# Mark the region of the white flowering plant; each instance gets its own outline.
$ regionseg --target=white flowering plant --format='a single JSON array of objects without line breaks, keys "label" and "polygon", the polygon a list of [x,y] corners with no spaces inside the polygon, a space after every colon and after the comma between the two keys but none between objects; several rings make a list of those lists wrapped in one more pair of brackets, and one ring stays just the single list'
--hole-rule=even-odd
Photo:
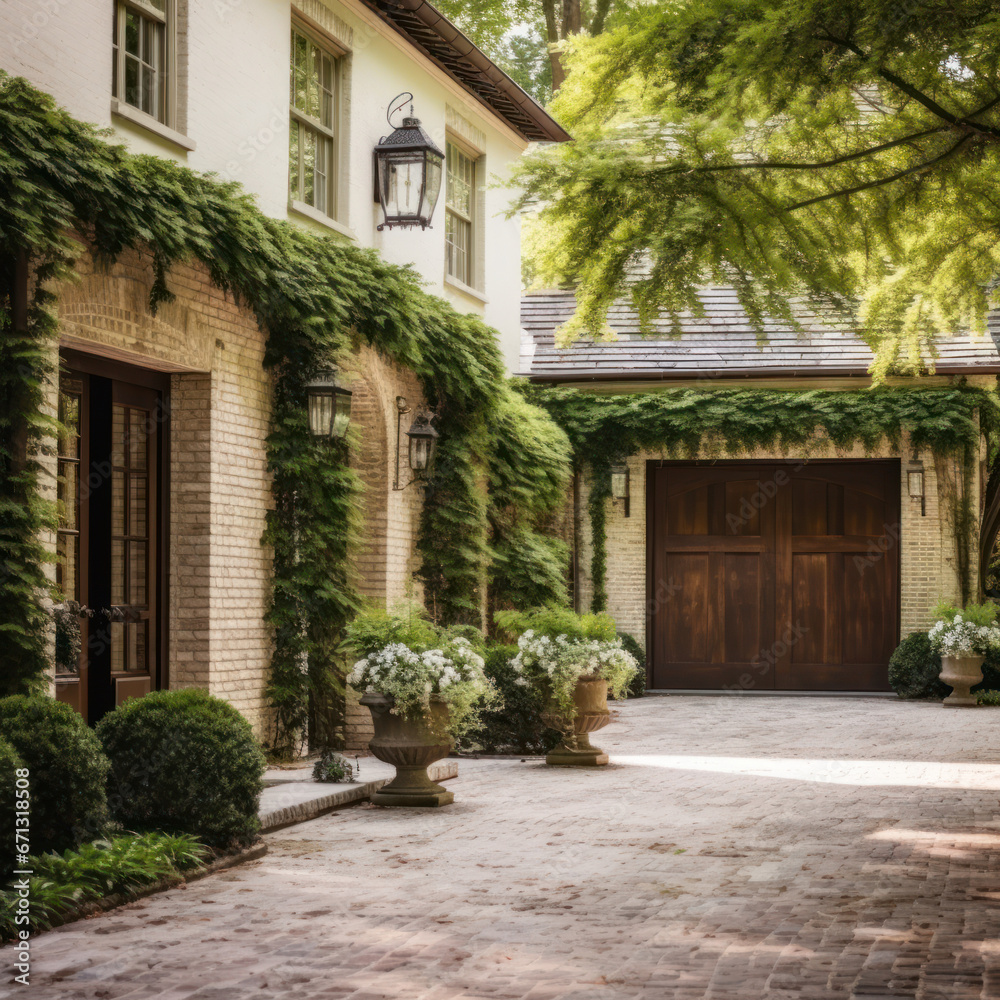
[{"label": "white flowering plant", "polygon": [[515,684],[540,687],[552,706],[552,715],[565,727],[571,727],[575,714],[574,691],[580,679],[604,679],[613,698],[622,698],[639,667],[635,657],[624,649],[613,619],[607,614],[580,615],[563,608],[543,608],[528,612],[498,612],[495,618],[501,629],[511,634],[519,631],[517,655],[510,661],[518,677]]},{"label": "white flowering plant", "polygon": [[996,625],[998,607],[992,603],[967,605],[963,610],[951,604],[939,604],[934,613],[937,620],[928,633],[932,648],[941,655],[960,657],[985,655],[992,650],[1000,649],[1000,626]]},{"label": "white flowering plant", "polygon": [[408,719],[429,719],[430,700],[438,699],[448,706],[447,736],[456,739],[478,724],[478,712],[497,701],[495,685],[485,676],[481,632],[467,627],[441,628],[428,621],[422,609],[413,602],[387,611],[373,607],[363,610],[347,628],[348,640],[354,650],[363,654],[346,678],[348,685],[361,692],[378,693],[393,699],[392,712]]}]

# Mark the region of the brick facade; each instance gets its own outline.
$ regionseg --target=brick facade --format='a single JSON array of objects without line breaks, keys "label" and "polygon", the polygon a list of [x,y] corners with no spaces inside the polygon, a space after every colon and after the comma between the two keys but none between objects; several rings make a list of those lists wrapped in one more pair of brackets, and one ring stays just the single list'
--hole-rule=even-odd
[{"label": "brick facade", "polygon": [[[170,374],[169,535],[169,651],[167,668],[169,688],[199,686],[235,705],[264,736],[268,721],[264,692],[273,641],[263,619],[268,605],[272,554],[261,542],[271,498],[265,448],[271,412],[271,384],[262,366],[265,339],[253,316],[212,285],[202,266],[176,265],[168,282],[176,297],[153,317],[147,306],[152,275],[147,257],[131,252],[109,269],[82,258],[77,279],[58,290],[60,346]],[[364,485],[361,540],[357,561],[358,587],[366,597],[393,602],[408,595],[416,566],[415,545],[421,495],[417,485],[394,491],[397,396],[405,396],[411,411],[401,419],[400,482],[410,484],[405,431],[424,403],[415,375],[363,347],[344,365],[353,390],[352,463]],[[365,746],[371,721],[353,696],[348,705],[347,743],[355,750]]]}]

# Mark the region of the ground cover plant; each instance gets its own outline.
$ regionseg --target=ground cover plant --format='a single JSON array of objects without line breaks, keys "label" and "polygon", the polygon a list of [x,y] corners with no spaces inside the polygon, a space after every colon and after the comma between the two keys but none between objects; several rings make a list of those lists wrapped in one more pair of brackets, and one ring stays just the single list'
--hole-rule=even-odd
[{"label": "ground cover plant", "polygon": [[[212,853],[191,836],[152,832],[144,834],[122,833],[58,853],[33,854],[24,867],[34,872],[30,879],[30,928],[36,931],[46,929],[84,904],[116,894],[127,895],[142,887],[173,877],[179,877],[198,866]],[[16,922],[20,897],[14,888],[0,889],[0,940],[10,939],[22,925]]]}]

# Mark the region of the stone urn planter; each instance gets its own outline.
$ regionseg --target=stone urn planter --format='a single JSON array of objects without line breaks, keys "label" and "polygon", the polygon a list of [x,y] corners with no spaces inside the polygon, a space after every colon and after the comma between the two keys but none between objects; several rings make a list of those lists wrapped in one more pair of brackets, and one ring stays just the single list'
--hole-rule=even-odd
[{"label": "stone urn planter", "polygon": [[435,807],[453,803],[454,793],[431,781],[427,771],[429,765],[447,756],[452,748],[451,741],[443,735],[448,718],[448,706],[442,699],[432,697],[430,705],[430,720],[422,718],[410,720],[391,713],[393,698],[375,693],[365,693],[359,701],[370,709],[375,735],[368,744],[373,756],[396,767],[396,776],[370,797],[375,805],[394,806]]},{"label": "stone urn planter", "polygon": [[970,688],[983,680],[982,666],[985,658],[981,655],[957,656],[943,655],[940,679],[953,688],[952,693],[942,701],[945,707],[975,707],[977,703],[976,695],[970,693]]},{"label": "stone urn planter", "polygon": [[[607,765],[609,759],[607,754],[590,743],[589,734],[606,726],[610,720],[610,713],[607,704],[607,681],[599,678],[581,678],[577,683],[574,693],[576,712],[572,734],[563,737],[563,741],[546,756],[546,765],[587,767]],[[550,715],[547,721],[555,728],[566,729],[557,716]]]}]

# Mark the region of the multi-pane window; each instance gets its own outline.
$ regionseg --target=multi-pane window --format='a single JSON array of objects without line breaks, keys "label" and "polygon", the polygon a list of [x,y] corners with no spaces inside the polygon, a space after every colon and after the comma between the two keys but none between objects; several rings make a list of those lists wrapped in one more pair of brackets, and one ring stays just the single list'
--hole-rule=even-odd
[{"label": "multi-pane window", "polygon": [[335,185],[337,168],[335,164],[338,86],[338,59],[294,26],[291,35],[289,176],[291,200],[304,203],[329,216],[336,215]]},{"label": "multi-pane window", "polygon": [[114,9],[113,34],[113,94],[119,101],[132,106],[166,124],[169,112],[167,96],[169,44],[169,0],[118,0]]},{"label": "multi-pane window", "polygon": [[455,144],[449,141],[446,145],[446,217],[445,221],[446,257],[446,271],[448,275],[470,286],[474,284],[473,263],[476,162]]}]

